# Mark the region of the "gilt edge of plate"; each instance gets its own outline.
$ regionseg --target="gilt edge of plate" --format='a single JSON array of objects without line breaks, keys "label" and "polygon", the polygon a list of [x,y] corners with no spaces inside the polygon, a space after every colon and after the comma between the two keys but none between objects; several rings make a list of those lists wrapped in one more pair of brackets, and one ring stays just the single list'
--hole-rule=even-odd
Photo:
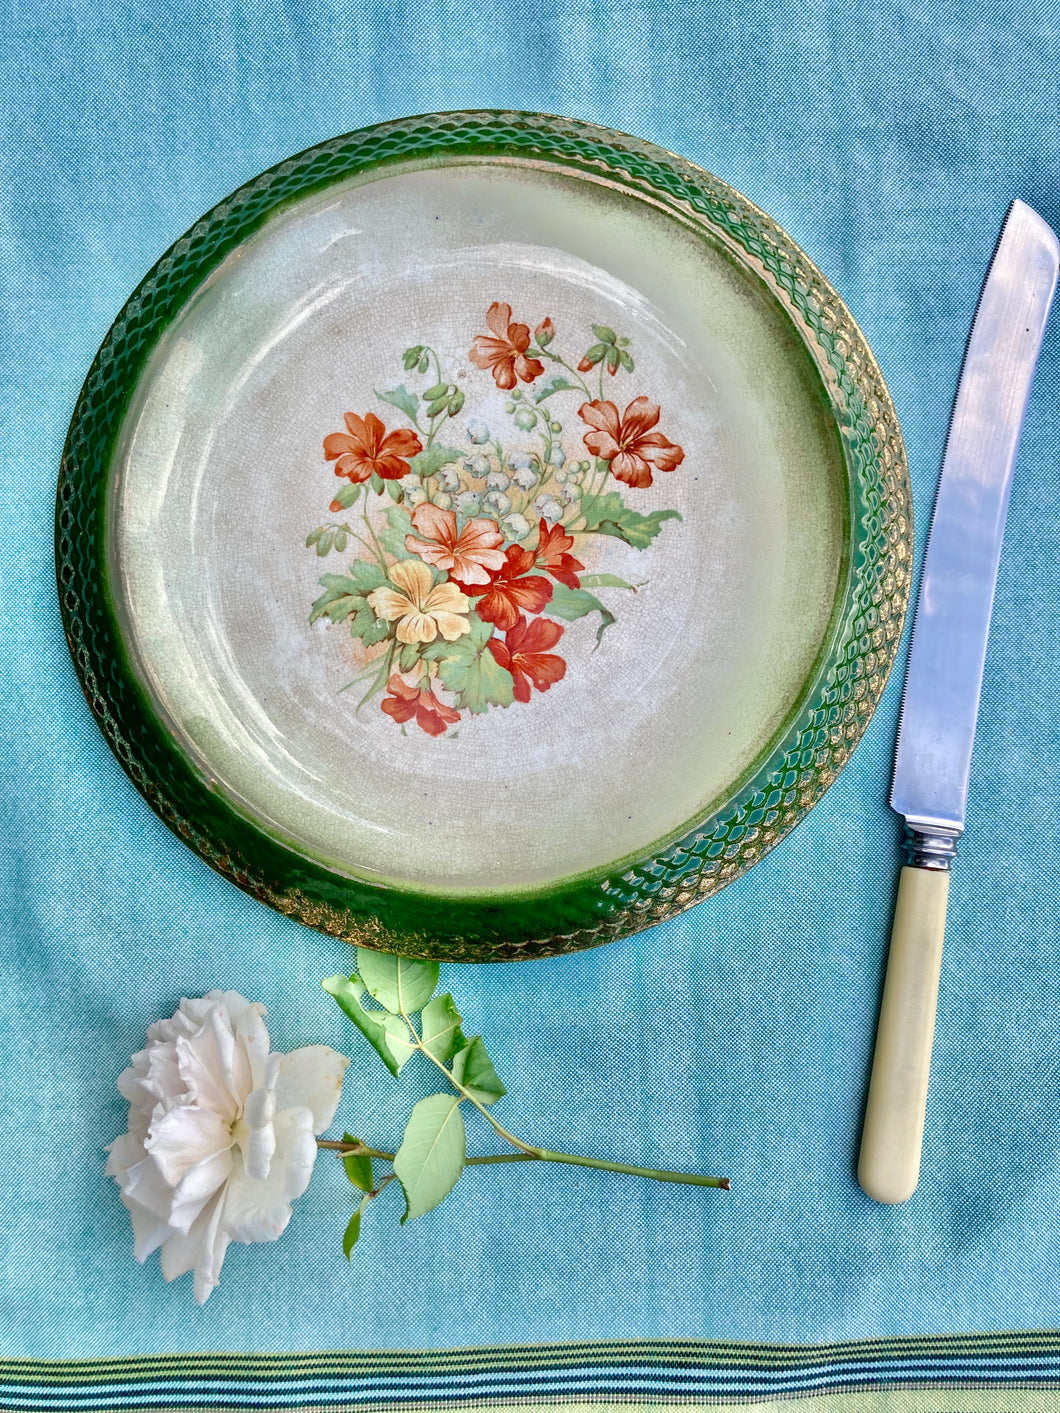
[{"label": "gilt edge of plate", "polygon": [[[714,176],[651,144],[579,121],[528,113],[446,113],[389,122],[331,140],[275,166],[213,208],[155,264],[116,319],[85,380],[64,449],[55,514],[59,599],[70,649],[85,695],[119,761],[155,812],[211,866],[280,912],[349,942],[414,955],[471,961],[547,956],[593,946],[661,922],[720,889],[754,864],[804,817],[840,772],[871,719],[893,662],[907,609],[913,540],[909,480],[899,426],[881,374],[851,315],[823,276],[774,222]],[[651,853],[556,884],[463,898],[392,888],[335,874],[271,837],[208,785],[164,727],[133,670],[106,582],[104,522],[111,464],[126,406],[157,342],[208,274],[280,209],[336,183],[409,160],[513,159],[618,184],[722,245],[778,302],[809,351],[840,440],[848,483],[849,551],[830,631],[809,683],[777,736],[718,813],[699,819]]]}]

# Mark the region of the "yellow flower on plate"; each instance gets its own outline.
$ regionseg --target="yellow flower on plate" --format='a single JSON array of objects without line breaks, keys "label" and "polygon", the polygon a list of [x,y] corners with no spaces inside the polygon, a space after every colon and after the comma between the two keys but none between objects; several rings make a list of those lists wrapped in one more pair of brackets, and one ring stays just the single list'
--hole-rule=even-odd
[{"label": "yellow flower on plate", "polygon": [[432,570],[420,560],[410,559],[395,563],[390,570],[390,581],[400,592],[388,586],[376,589],[368,595],[368,603],[378,618],[397,623],[396,638],[403,643],[431,643],[440,634],[447,641],[454,641],[471,630],[467,615],[471,602],[451,581],[434,586]]}]

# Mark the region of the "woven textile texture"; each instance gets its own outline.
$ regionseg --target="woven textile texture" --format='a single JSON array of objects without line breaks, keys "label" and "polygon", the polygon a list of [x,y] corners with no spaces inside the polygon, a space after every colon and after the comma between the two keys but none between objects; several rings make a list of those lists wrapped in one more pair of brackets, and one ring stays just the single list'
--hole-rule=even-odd
[{"label": "woven textile texture", "polygon": [[352,1198],[338,1164],[323,1157],[281,1243],[230,1250],[219,1289],[200,1310],[189,1287],[132,1262],[129,1220],[103,1170],[104,1144],[123,1130],[126,1109],[113,1084],[150,1021],[217,984],[265,1002],[276,1048],[324,1042],[355,1056],[338,1123],[386,1146],[427,1079],[410,1071],[395,1088],[317,984],[348,961],[343,946],[272,913],[211,872],[156,820],[112,757],[81,696],[62,634],[53,580],[52,504],[63,438],[80,384],[111,320],[146,269],[204,210],[261,169],[328,136],[406,113],[490,106],[568,113],[644,136],[712,170],[776,218],[834,283],[866,334],[886,378],[906,436],[921,552],[960,362],[979,287],[1009,200],[1018,195],[1060,225],[1060,14],[1031,0],[721,3],[678,0],[542,0],[533,8],[450,0],[137,4],[11,0],[4,13],[5,140],[0,145],[0,370],[0,535],[0,969],[0,1356],[58,1359],[171,1352],[420,1349],[620,1339],[697,1339],[811,1344],[892,1335],[1048,1328],[1060,1324],[1060,787],[1060,500],[1060,319],[1047,335],[1016,476],[980,719],[969,828],[954,875],[921,1187],[911,1204],[888,1210],[864,1199],[853,1175],[898,858],[898,825],[885,803],[901,685],[896,674],[863,743],[833,789],[787,841],[734,885],[673,923],[602,949],[556,960],[442,971],[471,1027],[482,1031],[511,1092],[503,1111],[512,1130],[554,1147],[651,1165],[728,1172],[729,1195],[537,1165],[472,1170],[435,1214],[399,1229],[397,1201],[372,1209],[350,1266],[339,1249]]}]

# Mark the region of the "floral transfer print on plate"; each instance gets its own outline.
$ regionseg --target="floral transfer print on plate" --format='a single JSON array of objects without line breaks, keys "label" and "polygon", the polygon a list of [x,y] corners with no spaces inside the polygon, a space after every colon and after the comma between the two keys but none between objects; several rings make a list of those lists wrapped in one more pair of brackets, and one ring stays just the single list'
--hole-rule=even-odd
[{"label": "floral transfer print on plate", "polygon": [[[513,320],[510,304],[493,302],[468,352],[470,363],[510,397],[503,405],[521,444],[513,445],[476,416],[460,422],[466,393],[443,374],[440,358],[431,346],[417,343],[403,354],[404,372],[430,385],[413,392],[404,384],[375,395],[412,425],[389,427],[375,412],[344,414],[345,429],[324,437],[324,456],[344,483],[328,508],[334,519],[310,532],[305,543],[320,556],[356,550],[346,572],[325,574],[309,617],[346,625],[360,647],[363,669],[350,687],[367,685],[357,709],[381,694],[380,709],[404,729],[410,722],[431,736],[443,736],[465,717],[530,701],[563,681],[569,665],[558,649],[567,623],[598,613],[597,642],[617,616],[594,591],[635,592],[638,586],[611,574],[590,571],[607,536],[644,551],[678,510],[637,511],[635,494],[684,462],[684,451],[658,429],[662,409],[643,394],[611,401],[604,380],[636,372],[628,341],[607,326],[592,324],[593,341],[575,365],[553,348],[557,328],[548,316],[533,329]],[[581,441],[574,451],[560,441],[568,413],[576,412]]]}]

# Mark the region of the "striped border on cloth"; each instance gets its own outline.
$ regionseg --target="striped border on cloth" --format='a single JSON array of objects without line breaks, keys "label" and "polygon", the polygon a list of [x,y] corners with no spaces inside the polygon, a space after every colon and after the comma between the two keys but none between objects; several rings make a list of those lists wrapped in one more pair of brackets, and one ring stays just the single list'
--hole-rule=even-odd
[{"label": "striped border on cloth", "polygon": [[0,1408],[6,1413],[117,1413],[135,1409],[139,1413],[256,1413],[260,1410],[290,1410],[299,1413],[403,1413],[413,1410],[466,1413],[492,1409],[541,1409],[658,1410],[736,1405],[767,1410],[805,1401],[815,1413],[1056,1413],[1060,1408],[1060,1331],[990,1335],[899,1338],[814,1346],[780,1346],[672,1341],[554,1345],[432,1352],[166,1356],[86,1361],[0,1360]]}]

